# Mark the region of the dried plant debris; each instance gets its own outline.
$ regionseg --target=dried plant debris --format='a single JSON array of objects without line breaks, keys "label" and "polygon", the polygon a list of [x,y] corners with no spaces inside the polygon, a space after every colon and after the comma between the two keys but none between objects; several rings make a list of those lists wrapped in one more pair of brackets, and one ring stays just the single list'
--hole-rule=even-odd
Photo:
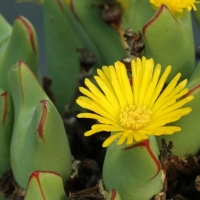
[{"label": "dried plant debris", "polygon": [[199,156],[193,157],[194,156],[189,156],[188,158],[173,156],[175,155],[170,155],[169,159],[167,160],[169,161],[164,164],[165,171],[166,170],[168,181],[173,181],[178,177],[182,175],[189,175],[196,174],[200,173],[200,166],[198,162],[200,161],[200,157]]},{"label": "dried plant debris", "polygon": [[79,63],[80,63],[81,71],[82,75],[84,73],[88,73],[93,66],[94,66],[96,62],[96,58],[94,52],[90,51],[86,50],[88,49],[82,48],[78,48],[77,51],[80,52]]},{"label": "dried plant debris", "polygon": [[94,199],[99,200],[104,200],[105,198],[105,197],[102,193],[101,195],[102,189],[102,181],[99,181],[94,187],[80,191],[81,192],[71,193],[69,195],[70,198],[68,199],[83,198],[84,200],[88,199],[89,200],[89,199],[96,200]]},{"label": "dried plant debris", "polygon": [[198,175],[195,180],[195,187],[199,192],[200,190],[200,175]]},{"label": "dried plant debris", "polygon": [[172,155],[171,150],[173,147],[173,143],[169,141],[169,144],[166,144],[165,140],[162,140],[162,149],[159,158],[161,162],[163,169],[166,173],[167,181],[167,199],[180,200],[196,200],[200,199],[200,194],[198,191],[200,183],[200,179],[198,176],[200,173],[200,157],[199,155],[195,156],[189,156],[188,158],[182,157],[180,157]]},{"label": "dried plant debris", "polygon": [[73,163],[73,170],[72,174],[67,182],[66,186],[66,193],[73,193],[75,194],[80,192],[78,191],[86,190],[95,186],[96,186],[101,177],[101,171],[96,161],[92,159],[86,159],[81,162],[76,160]]},{"label": "dried plant debris", "polygon": [[[103,184],[101,179],[100,178],[101,175],[100,170],[95,160],[89,159],[83,160],[85,161],[80,162],[76,160],[74,162],[74,171],[67,183],[68,187],[71,186],[71,188],[66,188],[66,190],[69,195],[69,200],[73,200],[82,198],[83,200],[90,199],[95,200],[95,199],[99,200],[103,200],[104,199],[106,194],[107,194],[103,187]],[[75,188],[79,190],[78,191],[74,191]]]},{"label": "dried plant debris", "polygon": [[199,162],[200,160],[200,156],[189,156],[188,158],[175,156],[176,155],[172,155],[171,149],[173,148],[173,142],[170,141],[167,145],[164,139],[161,140],[162,149],[160,152],[159,159],[161,163],[163,168],[166,172],[168,181],[173,181],[178,177],[183,174],[187,175],[194,174],[198,174],[200,171],[200,167]]},{"label": "dried plant debris", "polygon": [[126,42],[128,46],[128,49],[127,50],[131,56],[140,57],[142,57],[142,53],[144,49],[144,44],[143,40],[142,35],[139,30],[138,33],[134,33],[132,29],[130,28],[125,31],[124,36]]},{"label": "dried plant debris", "polygon": [[160,150],[160,152],[159,159],[162,165],[163,165],[168,162],[170,157],[172,153],[171,150],[173,147],[173,142],[171,141],[169,141],[169,144],[166,144],[166,141],[163,139],[161,139],[161,142],[162,150]]},{"label": "dried plant debris", "polygon": [[8,170],[3,176],[2,180],[0,180],[0,194],[3,194],[7,199],[8,200],[23,200],[24,198],[24,193],[25,195],[24,191],[21,190],[15,181],[11,170]]},{"label": "dried plant debris", "polygon": [[164,192],[160,192],[160,193],[156,195],[151,199],[154,200],[166,200],[166,194]]},{"label": "dried plant debris", "polygon": [[104,21],[109,24],[113,25],[118,26],[121,20],[123,11],[122,10],[121,6],[114,0],[103,0],[100,6],[101,13],[101,17],[103,20]]}]

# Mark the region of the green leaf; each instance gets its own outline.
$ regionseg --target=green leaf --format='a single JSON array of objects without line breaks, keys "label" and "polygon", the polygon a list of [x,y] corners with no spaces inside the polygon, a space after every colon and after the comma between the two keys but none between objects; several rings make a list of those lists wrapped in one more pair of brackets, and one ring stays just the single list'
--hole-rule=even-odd
[{"label": "green leaf", "polygon": [[15,179],[21,188],[25,189],[27,185],[29,177],[34,170],[54,171],[62,176],[64,183],[71,173],[71,155],[69,145],[62,120],[56,109],[43,90],[36,78],[27,66],[22,62],[17,62],[11,69],[8,74],[8,81],[10,90],[14,104],[14,128],[11,143],[11,166]]},{"label": "green leaf", "polygon": [[78,83],[78,77],[80,68],[79,63],[79,54],[77,48],[83,47],[82,46],[81,42],[70,21],[72,15],[69,9],[64,0],[60,0],[56,1],[44,1],[44,18],[45,30],[46,34],[45,36],[46,42],[47,62],[47,66],[50,77],[53,80],[52,85],[52,90],[56,97],[56,106],[61,113],[64,109],[64,106],[68,104],[71,100],[73,96]]},{"label": "green leaf", "polygon": [[105,65],[113,64],[116,61],[121,59],[125,57],[127,57],[127,55],[126,51],[121,42],[118,33],[116,32],[114,28],[107,24],[101,19],[100,12],[96,5],[98,5],[96,0],[87,0],[81,1],[77,0],[73,0],[72,3],[72,8],[76,17],[77,17],[79,21],[85,29],[88,34],[99,51]]},{"label": "green leaf", "polygon": [[94,53],[96,61],[93,67],[99,67],[103,65],[104,63],[100,52],[99,51],[97,46],[95,46],[94,42],[93,42],[91,37],[90,37],[82,24],[77,17],[77,16],[74,12],[73,4],[71,1],[70,5],[71,13],[73,14],[69,15],[69,16],[72,26],[76,32],[81,41],[83,48],[93,53]]},{"label": "green leaf", "polygon": [[1,26],[0,33],[0,64],[1,62],[1,58],[2,60],[3,53],[5,50],[8,44],[8,42],[10,38],[12,30],[12,29],[11,25],[7,22],[1,14],[0,15],[0,28]]},{"label": "green leaf", "polygon": [[3,53],[3,55],[2,59],[0,63],[0,87],[6,91],[8,90],[7,75],[8,72],[12,65],[16,62],[22,60],[29,65],[35,75],[39,78],[38,65],[38,52],[37,39],[35,31],[33,27],[28,20],[21,16],[17,17],[14,23],[12,34],[8,43],[7,47]]},{"label": "green leaf", "polygon": [[28,185],[27,192],[26,190],[25,200],[66,200],[66,197],[63,185],[62,179],[59,174],[55,173],[56,172],[42,171],[36,171],[31,174],[30,179]]},{"label": "green leaf", "polygon": [[145,0],[129,0],[129,5],[125,11],[124,9],[124,13],[122,19],[122,25],[124,29],[132,28],[134,32],[138,32],[139,30],[141,31],[143,27],[152,17],[155,13],[155,11],[149,1]]},{"label": "green leaf", "polygon": [[103,177],[105,188],[109,191],[113,188],[119,192],[121,199],[126,200],[138,200],[138,198],[141,200],[148,200],[161,191],[163,187],[163,182],[161,172],[161,167],[157,157],[159,153],[156,141],[154,137],[150,137],[150,139],[134,145],[128,146],[119,147],[116,143],[111,144],[108,148],[106,154],[103,167]]},{"label": "green leaf", "polygon": [[145,48],[144,52],[144,56],[148,58],[153,58],[156,63],[161,63],[163,71],[167,65],[172,65],[172,71],[170,75],[168,80],[171,80],[177,73],[181,72],[182,74],[181,79],[189,78],[194,70],[195,62],[194,42],[192,28],[190,12],[184,12],[180,19],[175,19],[174,17],[165,5],[162,5],[155,15],[144,27],[142,31],[143,32]]}]

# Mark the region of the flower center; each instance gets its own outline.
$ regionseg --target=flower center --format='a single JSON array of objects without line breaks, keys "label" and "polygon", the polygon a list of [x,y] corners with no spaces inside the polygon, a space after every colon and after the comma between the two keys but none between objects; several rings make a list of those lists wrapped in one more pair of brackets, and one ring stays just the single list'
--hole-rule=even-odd
[{"label": "flower center", "polygon": [[136,105],[132,105],[128,107],[125,108],[127,109],[121,109],[120,118],[121,125],[125,128],[129,130],[137,131],[140,130],[145,127],[150,120],[151,117],[153,113],[152,111],[143,106]]}]

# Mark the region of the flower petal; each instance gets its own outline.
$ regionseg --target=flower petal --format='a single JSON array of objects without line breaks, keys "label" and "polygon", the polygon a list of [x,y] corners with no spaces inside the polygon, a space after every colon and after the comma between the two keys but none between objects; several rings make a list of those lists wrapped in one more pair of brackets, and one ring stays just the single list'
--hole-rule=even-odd
[{"label": "flower petal", "polygon": [[120,133],[116,133],[112,135],[109,137],[104,141],[102,146],[104,147],[108,147],[112,142],[123,134],[123,132],[118,132]]}]

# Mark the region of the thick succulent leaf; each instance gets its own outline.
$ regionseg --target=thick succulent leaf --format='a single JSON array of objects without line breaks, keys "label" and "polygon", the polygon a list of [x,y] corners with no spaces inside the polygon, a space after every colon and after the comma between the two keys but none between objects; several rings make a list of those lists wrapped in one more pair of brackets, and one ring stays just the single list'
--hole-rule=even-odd
[{"label": "thick succulent leaf", "polygon": [[74,94],[75,89],[78,83],[79,65],[79,54],[77,48],[83,47],[80,40],[72,25],[70,20],[72,16],[71,12],[66,4],[64,0],[59,0],[55,1],[51,0],[52,1],[44,1],[44,18],[46,38],[47,66],[50,78],[53,80],[52,85],[52,90],[56,97],[56,107],[58,108],[59,112],[63,111],[65,105],[70,102]]},{"label": "thick succulent leaf", "polygon": [[72,25],[81,41],[84,48],[85,49],[93,53],[94,53],[95,57],[95,62],[93,67],[95,67],[95,68],[103,65],[104,63],[101,54],[98,49],[98,48],[94,43],[88,34],[85,29],[79,21],[79,20],[74,12],[73,4],[72,0],[67,0],[71,2],[67,3],[69,4],[69,8],[71,9],[72,15],[69,15]]},{"label": "thick succulent leaf", "polygon": [[[127,57],[127,53],[120,40],[120,38],[115,29],[110,26],[104,22],[101,18],[99,9],[98,9],[97,5],[98,5],[96,0],[86,0],[82,1],[76,0],[72,0],[72,8],[75,15],[83,26],[98,49],[105,65],[113,64],[116,60],[120,60],[122,58]],[[92,6],[92,5],[96,5],[96,6]]]},{"label": "thick succulent leaf", "polygon": [[186,105],[192,108],[192,112],[189,114],[183,117],[178,121],[174,123],[173,124],[173,125],[181,127],[181,131],[172,135],[164,136],[164,135],[157,138],[158,143],[159,145],[161,144],[160,140],[162,138],[166,139],[167,142],[172,141],[174,145],[172,151],[174,155],[188,157],[188,156],[197,154],[199,151],[200,147],[199,143],[200,139],[200,125],[199,127],[200,121],[200,63],[199,63],[192,76],[189,80],[187,87],[189,88],[189,92],[183,97],[185,97],[189,95],[193,95],[194,99]]},{"label": "thick succulent leaf", "polygon": [[11,25],[7,22],[1,14],[0,15],[0,28],[1,26],[0,33],[0,66],[1,64],[1,60],[3,56],[3,51],[4,53],[6,46],[7,48],[8,42],[9,40],[11,35],[12,29]]},{"label": "thick succulent leaf", "polygon": [[55,173],[56,172],[42,171],[36,171],[31,174],[28,185],[25,197],[25,200],[66,200],[66,197],[65,192],[63,187],[63,183],[62,179],[59,174]]},{"label": "thick succulent leaf", "polygon": [[25,189],[27,185],[29,177],[33,171],[39,170],[52,171],[59,173],[65,182],[71,171],[71,155],[67,138],[62,120],[56,109],[43,90],[36,78],[27,66],[22,62],[17,62],[11,69],[8,74],[8,81],[14,104],[14,128],[11,143],[11,166],[15,179],[21,188]]},{"label": "thick succulent leaf", "polygon": [[13,123],[13,107],[11,97],[9,93],[4,91],[0,89],[0,178],[2,177],[3,173],[5,173],[10,167],[10,145],[12,133]]},{"label": "thick succulent leaf", "polygon": [[106,200],[121,200],[121,198],[119,194],[116,190],[112,189],[113,190],[109,191],[108,196],[107,194]]},{"label": "thick succulent leaf", "polygon": [[10,68],[13,64],[14,63],[20,60],[22,60],[29,65],[35,75],[39,78],[38,65],[38,47],[36,34],[34,29],[30,22],[22,16],[18,16],[14,22],[12,34],[10,38],[9,44],[5,50],[1,63],[0,68],[0,85],[4,90],[8,90],[7,75],[8,72]]},{"label": "thick succulent leaf", "polygon": [[[154,15],[155,11],[152,7],[152,6],[148,0],[128,0],[120,2],[124,3],[126,2],[126,7],[125,7],[123,16],[122,21],[122,27],[125,29],[132,28],[134,32],[138,32],[139,30],[141,31],[143,26],[148,22],[150,18]],[[127,5],[128,3],[128,7]]]},{"label": "thick succulent leaf", "polygon": [[189,78],[194,70],[195,62],[194,44],[192,28],[190,12],[184,12],[179,20],[174,18],[171,13],[165,5],[160,7],[160,8],[152,19],[144,26],[142,31],[143,33],[145,48],[144,55],[148,58],[154,58],[155,63],[159,63],[163,66],[162,70],[164,70],[164,67],[168,65],[172,65],[172,72],[168,80],[175,76],[177,73],[181,72],[182,74],[181,79]]},{"label": "thick succulent leaf", "polygon": [[140,143],[126,147],[120,148],[115,142],[109,146],[107,150],[103,168],[103,177],[105,188],[109,191],[113,188],[119,192],[121,199],[126,200],[138,200],[138,196],[142,200],[146,200],[151,199],[152,196],[158,193],[162,190],[163,186],[163,181],[161,175],[161,167],[157,157],[159,153],[158,149],[157,144],[154,137],[151,137],[150,140],[146,140]]}]

